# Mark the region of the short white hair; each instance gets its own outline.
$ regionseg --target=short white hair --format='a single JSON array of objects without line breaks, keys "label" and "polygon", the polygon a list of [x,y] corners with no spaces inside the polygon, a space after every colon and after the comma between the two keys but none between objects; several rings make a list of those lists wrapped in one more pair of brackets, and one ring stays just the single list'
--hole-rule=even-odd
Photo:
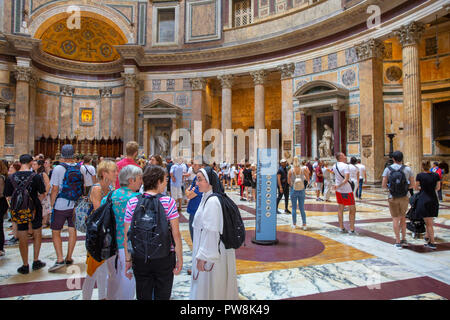
[{"label": "short white hair", "polygon": [[133,165],[128,165],[121,169],[121,170],[118,177],[120,186],[125,187],[129,185],[129,179],[133,179],[135,180],[137,176],[142,176],[143,172],[141,168],[137,166]]}]

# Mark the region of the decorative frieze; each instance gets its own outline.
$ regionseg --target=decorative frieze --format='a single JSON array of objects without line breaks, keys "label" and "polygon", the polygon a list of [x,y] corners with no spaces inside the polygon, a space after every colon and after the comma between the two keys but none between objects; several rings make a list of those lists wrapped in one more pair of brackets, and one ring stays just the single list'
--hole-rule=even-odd
[{"label": "decorative frieze", "polygon": [[384,45],[382,41],[378,39],[371,39],[367,40],[360,43],[355,46],[356,55],[358,59],[358,61],[363,61],[369,59],[375,58],[382,59],[384,55],[384,49],[385,49]]},{"label": "decorative frieze", "polygon": [[278,68],[281,72],[281,80],[284,80],[292,78],[294,74],[295,70],[295,65],[294,63],[290,63],[288,64],[284,64],[278,67]]},{"label": "decorative frieze", "polygon": [[424,31],[425,31],[425,27],[423,23],[414,21],[409,24],[403,26],[396,30],[394,30],[394,34],[399,40],[403,47],[411,45],[418,45],[421,37]]},{"label": "decorative frieze", "polygon": [[73,96],[74,94],[75,88],[71,86],[67,85],[64,85],[60,87],[60,94],[63,96]]},{"label": "decorative frieze", "polygon": [[101,88],[100,90],[99,88],[100,96],[101,97],[111,97],[112,95],[112,88]]},{"label": "decorative frieze", "polygon": [[224,88],[231,89],[232,87],[233,79],[233,75],[229,74],[227,75],[220,75],[217,77],[220,81],[221,83],[221,87]]}]

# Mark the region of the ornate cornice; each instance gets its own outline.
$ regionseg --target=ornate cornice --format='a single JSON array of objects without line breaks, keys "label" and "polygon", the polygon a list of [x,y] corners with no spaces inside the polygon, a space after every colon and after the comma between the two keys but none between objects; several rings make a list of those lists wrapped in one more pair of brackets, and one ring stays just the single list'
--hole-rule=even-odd
[{"label": "ornate cornice", "polygon": [[226,89],[230,89],[232,88],[233,80],[233,75],[229,74],[225,75],[220,75],[216,77],[220,80],[221,86],[221,87]]},{"label": "ornate cornice", "polygon": [[38,47],[41,42],[41,40],[36,39],[32,38],[29,36],[24,36],[8,34],[5,34],[6,39],[12,49],[23,52],[30,52],[34,49]]},{"label": "ornate cornice", "polygon": [[403,26],[396,30],[394,30],[394,34],[399,40],[403,47],[411,45],[418,45],[420,41],[420,39],[425,29],[425,27],[423,23],[414,21],[404,26]]},{"label": "ornate cornice", "polygon": [[129,44],[125,45],[117,45],[113,47],[119,52],[119,53],[124,60],[134,60],[139,65],[141,65],[144,61],[145,56],[144,47],[139,45],[134,45]]},{"label": "ornate cornice", "polygon": [[385,49],[383,41],[382,41],[378,39],[370,39],[357,44],[355,47],[356,54],[359,61],[363,61],[368,59],[375,58],[381,59],[383,58],[384,50]]},{"label": "ornate cornice", "polygon": [[278,67],[278,68],[281,72],[281,80],[284,80],[292,78],[294,74],[295,70],[295,65],[294,63],[290,63],[288,64],[284,64]]},{"label": "ornate cornice", "polygon": [[255,85],[263,85],[266,79],[268,74],[266,70],[260,70],[256,71],[250,72],[250,74],[252,77]]},{"label": "ornate cornice", "polygon": [[130,87],[134,88],[137,86],[138,82],[137,75],[133,73],[121,73],[122,76],[125,80],[125,87]]},{"label": "ornate cornice", "polygon": [[190,78],[191,90],[195,91],[196,90],[204,90],[206,86],[206,80],[203,78],[192,78],[191,80]]},{"label": "ornate cornice", "polygon": [[27,66],[15,66],[14,74],[16,78],[17,81],[22,81],[29,82],[31,77],[32,72],[32,68]]}]

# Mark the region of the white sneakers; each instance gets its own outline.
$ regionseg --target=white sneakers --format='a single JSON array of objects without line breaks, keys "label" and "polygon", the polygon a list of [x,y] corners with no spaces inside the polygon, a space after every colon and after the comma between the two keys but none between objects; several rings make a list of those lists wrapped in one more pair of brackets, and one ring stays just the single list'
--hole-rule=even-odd
[{"label": "white sneakers", "polygon": [[[307,230],[307,226],[305,225],[303,225],[302,228],[302,230],[306,231]],[[291,227],[291,229],[296,229],[297,227],[296,225],[292,224]],[[297,228],[301,229],[300,228],[300,227]]]}]

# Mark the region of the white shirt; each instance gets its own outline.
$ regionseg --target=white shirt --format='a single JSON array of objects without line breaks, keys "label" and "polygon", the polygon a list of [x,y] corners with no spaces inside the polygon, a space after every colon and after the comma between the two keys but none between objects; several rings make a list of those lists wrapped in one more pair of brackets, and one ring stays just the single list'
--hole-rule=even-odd
[{"label": "white shirt", "polygon": [[[333,167],[332,169],[335,175],[335,185],[337,186],[341,184],[344,180],[345,179],[345,175],[350,173],[348,164],[341,162],[337,162]],[[350,183],[347,183],[342,186],[336,189],[337,192],[342,193],[352,193],[352,189]]]},{"label": "white shirt", "polygon": [[352,164],[348,164],[348,166],[350,174],[350,180],[355,181],[353,182],[358,182],[359,169],[354,165]]},{"label": "white shirt", "polygon": [[360,179],[363,179],[366,171],[366,167],[362,164],[356,164],[357,168],[358,167],[360,174]]},{"label": "white shirt", "polygon": [[[58,192],[61,192],[63,181],[66,170],[62,165],[58,165],[53,169],[52,176],[50,182],[51,185],[58,186],[59,190]],[[57,198],[54,205],[54,209],[59,210],[66,210],[73,209],[75,204],[75,201],[71,201],[66,199],[61,198]],[[67,163],[67,165],[72,166],[76,166],[76,163]]]},{"label": "white shirt", "polygon": [[236,172],[237,174],[235,166],[232,166],[230,170],[230,178],[233,179],[236,177]]},{"label": "white shirt", "polygon": [[84,186],[88,187],[93,185],[93,181],[92,176],[94,176],[96,175],[96,171],[94,167],[91,165],[89,165],[83,164],[80,169],[80,170],[84,177]]}]

